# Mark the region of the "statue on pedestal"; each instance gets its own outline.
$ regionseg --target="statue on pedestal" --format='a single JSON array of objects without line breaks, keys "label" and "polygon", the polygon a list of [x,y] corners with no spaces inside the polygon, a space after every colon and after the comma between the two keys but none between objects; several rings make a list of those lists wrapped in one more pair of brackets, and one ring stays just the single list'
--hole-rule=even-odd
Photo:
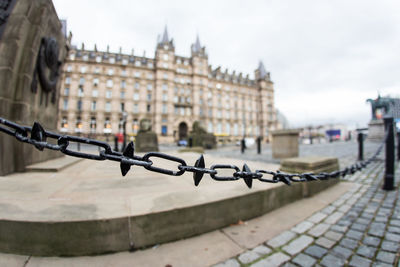
[{"label": "statue on pedestal", "polygon": [[216,137],[212,134],[207,132],[204,128],[199,121],[195,121],[192,126],[192,131],[189,136],[190,137],[192,141],[192,145],[195,147],[202,147],[208,149],[216,148]]}]

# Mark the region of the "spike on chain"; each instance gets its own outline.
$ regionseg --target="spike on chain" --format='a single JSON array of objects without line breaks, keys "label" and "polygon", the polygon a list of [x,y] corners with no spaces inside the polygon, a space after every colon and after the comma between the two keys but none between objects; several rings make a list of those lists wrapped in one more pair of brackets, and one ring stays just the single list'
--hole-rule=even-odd
[{"label": "spike on chain", "polygon": [[[204,175],[204,173],[200,172],[193,172],[194,185],[197,186],[198,186],[200,182]],[[196,161],[194,166],[198,168],[203,168],[205,167],[205,163],[203,155],[201,155]]]},{"label": "spike on chain", "polygon": [[[128,158],[133,159],[134,153],[134,143],[132,142],[130,142],[126,147],[123,153],[123,157],[124,156]],[[122,176],[124,176],[127,174],[131,167],[131,165],[123,162],[123,159],[120,164],[120,168]]]},{"label": "spike on chain", "polygon": [[[34,122],[31,133],[31,139],[32,139],[39,142],[46,142],[46,135],[45,131],[41,125],[39,123],[35,122]],[[45,147],[38,144],[34,144],[34,145],[38,150],[43,151],[44,148]]]},{"label": "spike on chain", "polygon": [[[250,189],[252,186],[253,177],[249,176],[244,176],[243,179],[248,187]],[[251,173],[251,171],[247,164],[244,164],[242,170],[242,171],[247,173]]]}]

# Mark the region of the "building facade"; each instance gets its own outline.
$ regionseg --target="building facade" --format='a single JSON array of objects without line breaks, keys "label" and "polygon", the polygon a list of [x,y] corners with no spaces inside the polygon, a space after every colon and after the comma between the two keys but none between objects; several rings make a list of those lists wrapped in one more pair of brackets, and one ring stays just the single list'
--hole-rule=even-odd
[{"label": "building facade", "polygon": [[176,56],[173,40],[169,38],[166,27],[162,37],[158,39],[154,58],[131,54],[113,53],[107,51],[87,50],[83,45],[80,49],[72,46],[63,69],[59,108],[59,130],[65,133],[99,137],[113,135],[121,131],[125,121],[126,133],[132,137],[138,132],[140,119],[148,119],[151,123],[153,131],[157,133],[160,142],[172,142],[186,138],[191,129],[193,122],[200,121],[208,132],[214,133],[218,138],[233,141],[246,137],[269,137],[269,132],[277,127],[276,113],[274,105],[274,90],[270,75],[261,62],[255,72],[255,79],[251,79],[241,73],[222,71],[220,67],[214,68],[208,64],[208,56],[198,37],[196,41],[191,47],[191,57]]}]

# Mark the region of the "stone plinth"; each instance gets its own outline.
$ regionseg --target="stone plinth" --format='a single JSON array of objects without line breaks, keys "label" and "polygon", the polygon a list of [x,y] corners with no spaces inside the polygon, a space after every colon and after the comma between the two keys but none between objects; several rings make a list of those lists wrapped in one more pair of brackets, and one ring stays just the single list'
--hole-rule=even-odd
[{"label": "stone plinth", "polygon": [[281,162],[281,170],[285,172],[296,173],[300,173],[311,172],[315,173],[326,172],[330,172],[335,171],[339,169],[338,158],[328,157],[308,156],[310,157],[304,157],[290,158],[286,159]]},{"label": "stone plinth", "polygon": [[[339,170],[339,164],[337,158],[329,157],[325,157],[312,156],[308,157],[303,157],[291,158],[283,160],[281,163],[280,171],[287,173],[313,173],[317,174],[323,172],[330,172]],[[303,196],[307,197],[314,194],[319,191],[331,186],[339,182],[339,179],[328,179],[330,180],[318,181],[314,181],[301,183],[303,187]]]},{"label": "stone plinth", "polygon": [[136,137],[135,140],[135,150],[138,152],[148,152],[159,151],[158,146],[158,141],[156,133],[152,132],[139,132]]},{"label": "stone plinth", "polygon": [[368,125],[368,139],[371,141],[382,141],[385,135],[384,123],[383,120],[371,120],[371,121]]},{"label": "stone plinth", "polygon": [[279,159],[286,158],[297,157],[299,153],[299,143],[298,145],[299,130],[278,130],[272,132],[272,152],[273,158]]},{"label": "stone plinth", "polygon": [[[61,74],[61,67],[67,52],[66,39],[62,31],[62,25],[56,13],[51,0],[40,0],[36,1],[26,0],[14,0],[9,4],[3,4],[2,9],[9,13],[0,24],[0,32],[1,36],[0,45],[0,117],[26,125],[32,125],[34,121],[39,122],[46,130],[55,131],[57,127],[57,120],[60,76],[56,77]],[[19,171],[23,171],[27,165],[54,158],[62,155],[61,153],[47,150],[41,152],[30,145],[19,142],[14,138],[0,133],[0,176]]]}]

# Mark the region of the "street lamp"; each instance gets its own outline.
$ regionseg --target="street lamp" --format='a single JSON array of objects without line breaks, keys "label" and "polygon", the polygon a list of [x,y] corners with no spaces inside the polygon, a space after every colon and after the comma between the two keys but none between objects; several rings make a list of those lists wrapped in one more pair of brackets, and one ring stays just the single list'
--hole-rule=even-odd
[{"label": "street lamp", "polygon": [[123,144],[121,152],[122,150],[123,152],[126,146],[126,124],[127,116],[127,112],[124,111],[122,114],[123,124]]}]

